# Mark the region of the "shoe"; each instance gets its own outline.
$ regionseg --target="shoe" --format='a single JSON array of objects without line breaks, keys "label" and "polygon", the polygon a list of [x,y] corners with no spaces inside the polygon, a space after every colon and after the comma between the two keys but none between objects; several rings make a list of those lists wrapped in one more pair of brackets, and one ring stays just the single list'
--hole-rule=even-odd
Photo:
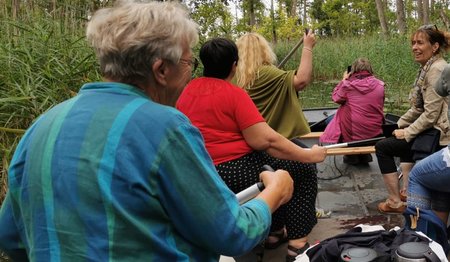
[{"label": "shoe", "polygon": [[384,202],[382,202],[378,204],[378,210],[382,213],[402,214],[406,209],[406,204],[407,203],[403,202],[398,203],[396,207],[392,205],[391,201],[388,199]]},{"label": "shoe", "polygon": [[370,154],[362,154],[360,155],[359,156],[359,163],[369,163],[373,161],[372,155]]},{"label": "shoe", "polygon": [[288,252],[289,250],[296,253],[296,255],[289,255],[289,252],[286,256],[286,262],[291,262],[295,261],[297,256],[303,253],[310,247],[309,243],[306,243],[303,247],[299,248],[294,247],[290,245],[288,245]]},{"label": "shoe", "polygon": [[275,249],[277,248],[284,243],[286,243],[288,240],[287,235],[285,230],[284,229],[280,231],[271,232],[269,233],[269,237],[272,237],[278,240],[274,241],[275,242],[268,242],[268,240],[267,238],[264,244],[265,249]]},{"label": "shoe", "polygon": [[359,164],[359,156],[357,155],[344,155],[343,158],[343,162],[346,164],[351,165],[355,165]]},{"label": "shoe", "polygon": [[316,206],[315,210],[316,208],[316,218],[330,218],[331,216],[332,211],[327,211],[327,213],[324,209],[320,208],[317,208]]}]

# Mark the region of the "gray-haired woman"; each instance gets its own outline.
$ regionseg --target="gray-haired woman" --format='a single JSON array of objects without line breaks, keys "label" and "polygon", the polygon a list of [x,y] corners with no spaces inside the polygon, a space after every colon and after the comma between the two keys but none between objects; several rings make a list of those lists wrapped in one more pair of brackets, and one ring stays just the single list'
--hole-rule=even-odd
[{"label": "gray-haired woman", "polygon": [[205,148],[201,134],[184,115],[172,107],[181,91],[189,80],[196,65],[191,49],[198,41],[197,25],[189,18],[185,9],[173,2],[159,2],[139,3],[123,4],[99,10],[88,23],[87,38],[96,51],[104,81],[85,84],[77,96],[57,105],[39,118],[27,131],[16,150],[9,169],[9,190],[0,212],[0,249],[16,261],[217,261],[220,254],[236,256],[247,252],[265,238],[269,230],[272,212],[290,199],[293,189],[292,179],[286,171],[262,172],[261,177],[266,187],[258,196],[241,207],[234,194],[219,177]]}]

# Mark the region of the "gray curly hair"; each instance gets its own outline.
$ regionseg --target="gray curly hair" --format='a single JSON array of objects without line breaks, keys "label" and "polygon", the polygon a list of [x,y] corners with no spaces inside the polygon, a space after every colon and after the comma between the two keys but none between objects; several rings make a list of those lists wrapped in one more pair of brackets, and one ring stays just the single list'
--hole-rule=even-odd
[{"label": "gray curly hair", "polygon": [[88,24],[86,34],[88,42],[94,49],[99,62],[102,76],[111,80],[136,85],[144,85],[149,83],[151,68],[155,60],[159,58],[168,60],[177,64],[182,54],[182,45],[187,42],[191,48],[198,43],[198,25],[190,19],[187,10],[181,4],[174,2],[119,1],[114,7],[101,9],[95,13]]}]

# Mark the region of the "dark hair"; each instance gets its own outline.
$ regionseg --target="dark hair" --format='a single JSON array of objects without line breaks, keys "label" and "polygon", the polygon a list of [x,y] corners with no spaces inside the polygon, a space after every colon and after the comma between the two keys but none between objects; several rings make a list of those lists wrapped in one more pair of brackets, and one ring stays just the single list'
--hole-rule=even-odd
[{"label": "dark hair", "polygon": [[450,48],[450,34],[446,32],[442,31],[439,30],[436,25],[432,24],[428,25],[424,25],[420,27],[412,34],[411,38],[413,38],[416,34],[420,33],[424,33],[427,37],[429,41],[433,46],[434,42],[439,44],[439,48],[437,52],[437,53],[442,54],[446,53]]},{"label": "dark hair", "polygon": [[206,77],[212,77],[221,79],[225,79],[229,76],[232,69],[233,64],[238,61],[238,50],[236,44],[232,41],[228,39],[224,38],[215,38],[210,40],[209,40],[203,44],[200,50],[199,56],[201,60],[204,67],[203,74]]}]

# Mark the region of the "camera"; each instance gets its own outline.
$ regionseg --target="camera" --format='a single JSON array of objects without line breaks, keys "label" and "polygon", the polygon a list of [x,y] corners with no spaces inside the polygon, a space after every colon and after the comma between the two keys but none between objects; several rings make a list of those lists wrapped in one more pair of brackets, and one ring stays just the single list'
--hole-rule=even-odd
[{"label": "camera", "polygon": [[350,65],[348,66],[347,67],[347,73],[350,73],[352,68],[352,66]]}]

